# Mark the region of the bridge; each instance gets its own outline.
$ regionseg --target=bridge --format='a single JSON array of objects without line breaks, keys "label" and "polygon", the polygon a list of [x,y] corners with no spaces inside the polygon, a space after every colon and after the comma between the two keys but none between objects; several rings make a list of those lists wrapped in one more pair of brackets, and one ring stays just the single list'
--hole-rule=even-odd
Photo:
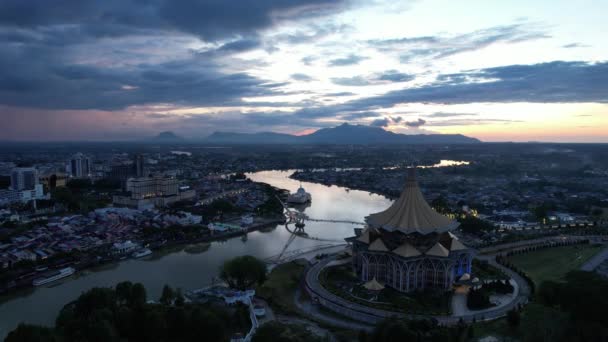
[{"label": "bridge", "polygon": [[[317,251],[346,245],[343,239],[331,239],[312,236],[304,231],[305,221],[317,222],[344,223],[359,225],[364,225],[364,223],[355,221],[345,220],[317,219],[311,218],[304,213],[290,208],[277,196],[277,200],[282,204],[287,221],[284,228],[291,234],[285,245],[279,254],[268,258],[265,261],[271,268],[278,264],[288,262],[300,258],[304,255]],[[287,252],[290,245],[297,237],[327,243],[314,246],[308,248],[295,250]],[[294,224],[295,228],[290,228],[289,224]]]},{"label": "bridge", "polygon": [[292,222],[303,224],[304,221],[318,222],[339,223],[344,223],[358,225],[365,225],[365,223],[356,221],[349,220],[333,219],[327,219],[311,218],[306,214],[288,207],[278,196],[276,196],[277,200],[281,203],[285,211],[285,215],[289,223],[294,223]]},{"label": "bridge", "polygon": [[354,221],[346,220],[342,220],[322,219],[318,219],[307,217],[304,219],[307,221],[316,222],[320,222],[339,223],[344,223],[356,225],[365,225],[365,223],[363,222]]},{"label": "bridge", "polygon": [[313,246],[305,248],[298,249],[287,252],[283,251],[276,255],[269,257],[264,260],[271,268],[275,266],[280,264],[289,262],[301,258],[306,257],[306,255],[311,254],[310,257],[312,257],[322,251],[333,251],[333,249],[338,249],[346,247],[348,245],[345,243],[335,243],[333,244],[325,244]]}]

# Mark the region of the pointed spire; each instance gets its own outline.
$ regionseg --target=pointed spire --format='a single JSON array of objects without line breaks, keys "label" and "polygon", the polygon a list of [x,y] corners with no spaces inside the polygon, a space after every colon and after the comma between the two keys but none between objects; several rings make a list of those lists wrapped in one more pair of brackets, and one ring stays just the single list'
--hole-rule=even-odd
[{"label": "pointed spire", "polygon": [[415,166],[411,166],[407,168],[408,172],[408,181],[415,181],[416,179],[416,168]]},{"label": "pointed spire", "polygon": [[391,231],[400,231],[406,234],[416,232],[421,234],[438,233],[448,231],[457,227],[458,223],[445,216],[438,213],[431,208],[424,198],[416,180],[415,167],[408,167],[408,176],[403,190],[400,197],[387,209],[381,212],[370,215],[366,217],[366,221],[370,227],[381,228]]},{"label": "pointed spire", "polygon": [[411,166],[407,168],[406,188],[411,187],[418,187],[417,181],[416,178],[416,167],[412,166]]}]

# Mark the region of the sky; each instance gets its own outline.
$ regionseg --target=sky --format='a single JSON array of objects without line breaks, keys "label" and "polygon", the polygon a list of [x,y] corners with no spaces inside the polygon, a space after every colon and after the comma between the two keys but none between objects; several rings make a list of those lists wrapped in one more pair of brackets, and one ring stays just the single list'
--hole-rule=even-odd
[{"label": "sky", "polygon": [[1,0],[0,9],[0,140],[56,141],[75,140],[132,140],[154,136],[162,131],[170,131],[187,138],[203,138],[216,131],[247,132],[270,131],[305,135],[321,128],[347,123],[374,126],[405,134],[458,133],[490,141],[608,142],[608,20],[608,1],[552,1],[422,0],[400,1],[322,0],[103,0]]}]

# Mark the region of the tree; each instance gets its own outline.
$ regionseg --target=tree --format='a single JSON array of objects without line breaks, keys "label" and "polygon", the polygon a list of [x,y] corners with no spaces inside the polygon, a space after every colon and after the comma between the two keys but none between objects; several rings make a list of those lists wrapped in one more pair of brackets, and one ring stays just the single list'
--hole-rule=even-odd
[{"label": "tree", "polygon": [[166,285],[163,288],[161,297],[160,298],[160,303],[166,305],[170,305],[172,304],[174,299],[175,299],[175,294],[173,290],[170,286]]},{"label": "tree", "polygon": [[401,320],[394,318],[389,318],[377,324],[376,327],[367,340],[369,342],[426,341],[446,341],[457,340],[461,334],[458,327],[448,328],[439,326],[437,321],[433,319],[407,320]]},{"label": "tree", "polygon": [[317,337],[301,326],[281,323],[276,321],[271,321],[258,328],[251,342],[306,342],[310,341],[315,342],[319,342],[322,340]]},{"label": "tree", "polygon": [[133,285],[134,284],[128,281],[124,282],[118,283],[115,288],[117,298],[118,298],[119,302],[123,303],[127,303],[130,299]]},{"label": "tree", "polygon": [[146,290],[144,286],[140,283],[135,283],[131,289],[131,293],[129,302],[129,306],[134,307],[141,307],[146,303],[147,297]]},{"label": "tree", "polygon": [[547,218],[548,215],[549,207],[545,204],[538,206],[533,209],[533,213],[537,220],[542,222],[543,220]]},{"label": "tree", "polygon": [[494,306],[490,301],[489,296],[486,290],[482,288],[478,289],[471,289],[467,296],[467,308],[475,310],[483,309]]},{"label": "tree", "polygon": [[470,234],[479,235],[483,233],[495,230],[495,226],[488,222],[472,216],[467,216],[460,220],[460,229],[464,232]]},{"label": "tree", "polygon": [[262,284],[266,278],[267,269],[265,263],[255,257],[246,255],[246,256],[237,257],[225,262],[220,269],[220,277],[229,284],[229,286],[236,289],[243,290],[250,288],[255,284]]},{"label": "tree", "polygon": [[520,322],[520,314],[515,308],[507,312],[507,321],[510,327],[515,328],[519,326]]},{"label": "tree", "polygon": [[185,302],[184,296],[183,295],[181,289],[178,288],[175,294],[175,305],[178,306],[183,306]]},{"label": "tree", "polygon": [[443,196],[439,196],[431,201],[431,205],[437,212],[445,214],[449,213],[450,211],[449,203],[447,201]]},{"label": "tree", "polygon": [[51,328],[44,327],[22,323],[14,330],[9,333],[4,341],[7,342],[55,342],[59,340]]},{"label": "tree", "polygon": [[[112,288],[94,288],[84,293],[75,301],[67,304],[61,311],[53,328],[40,327],[31,325],[22,325],[9,333],[6,340],[10,342],[21,341],[29,342],[38,341],[46,342],[73,341],[99,342],[114,341],[199,341],[227,341],[234,331],[247,332],[251,328],[248,307],[244,305],[237,306],[235,310],[211,305],[196,303],[184,303],[179,307],[179,297],[175,306],[145,303],[146,294],[143,286],[138,283],[123,282]],[[311,339],[302,338],[296,341],[307,341]],[[291,341],[289,336],[282,341]]]}]

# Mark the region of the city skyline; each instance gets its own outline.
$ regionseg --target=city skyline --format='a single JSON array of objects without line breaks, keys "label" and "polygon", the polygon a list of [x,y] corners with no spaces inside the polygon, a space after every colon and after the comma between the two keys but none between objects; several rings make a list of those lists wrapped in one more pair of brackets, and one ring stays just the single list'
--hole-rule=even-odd
[{"label": "city skyline", "polygon": [[42,2],[3,1],[0,5],[0,40],[5,48],[0,51],[0,117],[6,124],[0,128],[0,141],[131,140],[154,136],[164,130],[189,138],[202,138],[216,131],[254,132],[265,131],[299,134],[347,123],[381,127],[397,133],[459,133],[486,141],[608,142],[608,45],[602,35],[608,28],[603,17],[608,5],[589,2],[518,1],[500,4],[477,1],[458,3],[443,1],[372,2],[315,0],[248,2],[155,1],[145,3],[138,1],[74,2],[65,0],[49,8]]}]

